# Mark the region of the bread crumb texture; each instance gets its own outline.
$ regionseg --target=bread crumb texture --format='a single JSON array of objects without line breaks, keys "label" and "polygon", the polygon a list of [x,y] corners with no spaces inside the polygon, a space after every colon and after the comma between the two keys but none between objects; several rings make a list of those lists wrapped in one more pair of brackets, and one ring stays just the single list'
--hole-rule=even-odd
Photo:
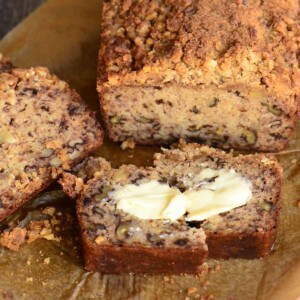
[{"label": "bread crumb texture", "polygon": [[12,70],[11,74],[5,73],[0,74],[0,162],[0,191],[1,195],[0,206],[0,221],[6,217],[55,180],[63,170],[68,170],[102,143],[102,131],[95,117],[93,112],[89,111],[78,94],[68,86],[68,84],[50,73],[47,68],[32,68],[27,70],[17,69]]}]

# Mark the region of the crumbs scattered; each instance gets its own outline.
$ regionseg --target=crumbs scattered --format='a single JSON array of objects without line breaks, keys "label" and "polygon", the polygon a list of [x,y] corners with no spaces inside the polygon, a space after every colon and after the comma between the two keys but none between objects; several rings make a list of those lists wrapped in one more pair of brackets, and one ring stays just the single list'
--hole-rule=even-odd
[{"label": "crumbs scattered", "polygon": [[215,271],[219,272],[221,269],[221,265],[220,264],[216,264],[216,266],[214,268]]},{"label": "crumbs scattered", "polygon": [[198,279],[201,275],[206,274],[210,271],[210,269],[207,263],[206,262],[204,263],[200,266],[196,275],[197,278],[198,276]]},{"label": "crumbs scattered", "polygon": [[33,282],[33,278],[31,277],[26,277],[26,282]]},{"label": "crumbs scattered", "polygon": [[297,159],[295,159],[291,160],[292,165],[293,164],[296,164],[297,163]]},{"label": "crumbs scattered", "polygon": [[205,281],[204,282],[202,285],[203,288],[206,289],[207,289],[207,288],[210,284],[211,283],[207,280]]},{"label": "crumbs scattered", "polygon": [[135,143],[133,139],[129,139],[125,140],[121,145],[121,149],[123,150],[128,149],[134,149],[135,147]]},{"label": "crumbs scattered", "polygon": [[193,295],[193,298],[187,297],[189,296],[185,297],[185,300],[197,299],[204,300],[212,300],[214,298],[213,295],[201,296],[203,295],[195,294],[197,295]]},{"label": "crumbs scattered", "polygon": [[[15,223],[9,224],[9,228],[5,230],[0,236],[0,245],[14,251],[18,251],[21,245],[25,243],[30,244],[38,239],[43,238],[49,240],[60,241],[60,238],[56,237],[53,232],[53,225],[60,224],[60,221],[56,219],[55,213],[56,209],[53,207],[48,207],[43,209],[38,219],[33,219],[22,225],[25,227],[21,227],[19,223]],[[46,217],[47,216],[51,218],[49,221]]]},{"label": "crumbs scattered", "polygon": [[53,207],[47,207],[41,211],[43,212],[41,213],[46,214],[52,216],[54,215],[56,209]]}]

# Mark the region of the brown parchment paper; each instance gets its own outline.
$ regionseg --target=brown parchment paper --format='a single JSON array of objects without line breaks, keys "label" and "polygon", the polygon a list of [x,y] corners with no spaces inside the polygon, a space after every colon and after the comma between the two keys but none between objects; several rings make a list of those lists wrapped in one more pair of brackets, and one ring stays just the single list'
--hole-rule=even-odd
[{"label": "brown parchment paper", "polygon": [[[39,240],[31,244],[23,246],[18,252],[13,252],[0,247],[0,298],[5,299],[149,299],[201,299],[209,297],[216,299],[296,299],[300,296],[300,209],[297,204],[300,197],[300,129],[298,125],[288,150],[276,155],[284,169],[284,181],[282,195],[282,209],[277,243],[273,252],[262,260],[248,260],[208,261],[206,272],[199,276],[136,276],[130,275],[112,276],[86,272],[83,268],[77,234],[76,221],[69,222],[61,233],[63,239],[59,242],[55,241]],[[0,44],[0,51],[12,57],[14,64],[20,67],[47,66],[53,72],[72,85],[93,109],[98,110],[98,103],[95,88],[97,51],[99,47],[101,1],[95,0],[50,0],[40,8],[3,39]],[[106,140],[104,145],[96,154],[112,161],[115,166],[124,163],[134,163],[140,165],[150,165],[153,153],[160,149],[152,147],[137,147],[133,150],[123,151],[118,145]],[[61,208],[65,213],[74,212],[73,204],[64,200]],[[50,262],[46,265],[45,258],[50,258]]]}]

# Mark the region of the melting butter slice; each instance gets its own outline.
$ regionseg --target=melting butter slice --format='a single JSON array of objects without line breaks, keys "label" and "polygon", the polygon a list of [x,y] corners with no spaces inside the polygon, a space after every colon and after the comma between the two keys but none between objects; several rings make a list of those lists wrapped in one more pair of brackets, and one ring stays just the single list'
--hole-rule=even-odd
[{"label": "melting butter slice", "polygon": [[[196,181],[200,182],[207,179],[206,183],[202,184],[199,190],[192,190],[190,189],[183,194],[188,198],[186,207],[188,214],[186,221],[201,221],[218,214],[229,211],[235,208],[246,204],[252,198],[251,185],[248,181],[231,169],[231,170],[220,169],[220,170],[205,169],[196,177]],[[213,178],[215,179],[211,182],[208,181]]]},{"label": "melting butter slice", "polygon": [[141,219],[168,219],[175,220],[180,218],[186,211],[186,199],[182,193],[176,188],[171,188],[166,184],[159,183],[158,181],[153,180],[139,185],[130,184],[117,188],[113,193],[112,191],[113,198],[117,200],[117,208],[122,210]]},{"label": "melting butter slice", "polygon": [[201,171],[199,175],[192,179],[195,189],[189,189],[183,193],[178,189],[159,182],[154,180],[138,185],[131,184],[117,188],[111,194],[117,201],[117,208],[121,209],[130,214],[141,219],[165,219],[176,220],[182,218],[187,212],[186,221],[201,221],[220,213],[229,211],[235,208],[246,204],[252,198],[251,185],[248,181],[233,170],[228,170],[222,169],[218,170],[206,169]]}]

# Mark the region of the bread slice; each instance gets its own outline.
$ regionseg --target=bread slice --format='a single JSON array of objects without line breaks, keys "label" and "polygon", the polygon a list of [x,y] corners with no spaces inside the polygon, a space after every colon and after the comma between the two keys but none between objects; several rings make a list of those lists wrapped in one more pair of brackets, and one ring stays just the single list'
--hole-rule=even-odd
[{"label": "bread slice", "polygon": [[170,178],[174,177],[179,182],[191,174],[196,175],[202,168],[206,167],[214,169],[232,169],[245,178],[251,183],[252,189],[252,199],[245,205],[232,210],[207,219],[199,224],[204,230],[207,236],[207,241],[210,257],[227,259],[231,257],[238,258],[255,258],[262,257],[269,253],[273,248],[276,238],[277,229],[280,206],[280,197],[282,181],[282,170],[276,159],[271,157],[260,154],[234,156],[225,152],[204,146],[200,146],[196,144],[184,144],[179,144],[179,149],[166,150],[161,154],[155,154],[155,167],[161,175]]},{"label": "bread slice", "polygon": [[[234,157],[230,154],[204,146],[193,144],[181,144],[178,149],[167,150],[155,155],[155,166],[144,169],[131,165],[124,165],[117,169],[113,169],[108,162],[101,158],[90,158],[74,169],[73,173],[64,173],[60,181],[65,192],[73,198],[77,199],[77,212],[80,225],[83,244],[85,267],[89,270],[107,273],[122,273],[126,272],[141,273],[196,273],[206,254],[206,243],[208,247],[209,255],[214,258],[228,258],[232,257],[247,258],[256,258],[264,256],[272,250],[275,240],[280,204],[279,200],[281,185],[281,169],[276,160],[262,155],[248,155]],[[233,169],[252,183],[252,199],[245,205],[211,217],[203,221],[189,222],[182,218],[176,221],[156,220],[146,220],[138,218],[118,208],[112,192],[116,186],[123,186],[131,183],[140,185],[153,179],[184,191],[190,187],[188,183],[191,178],[195,178],[204,168],[219,169]],[[137,233],[131,232],[124,239],[118,237],[119,225],[126,232],[132,228],[138,228]],[[157,232],[168,233],[158,237]]]},{"label": "bread slice", "polygon": [[0,221],[24,204],[36,194],[56,180],[63,170],[68,170],[87,156],[94,150],[102,144],[103,133],[95,117],[94,113],[90,111],[76,92],[69,87],[67,83],[50,74],[47,68],[33,68],[28,70],[22,69],[13,69],[11,74],[5,73],[0,74],[0,108],[1,112],[0,121],[0,195]]},{"label": "bread slice", "polygon": [[10,72],[11,71],[13,67],[12,63],[10,59],[6,57],[5,58],[1,52],[0,55],[0,73],[6,72]]},{"label": "bread slice", "polygon": [[110,138],[115,141],[131,139],[140,144],[170,144],[181,138],[226,149],[230,148],[274,152],[286,148],[298,117],[299,107],[299,65],[297,60],[299,33],[297,26],[299,7],[299,0],[249,1],[236,1],[200,0],[182,1],[174,0],[166,1],[158,0],[150,4],[148,0],[134,1],[120,0],[104,1],[102,21],[102,35],[99,56],[99,74],[98,85],[99,97],[107,130]]},{"label": "bread slice", "polygon": [[137,274],[142,273],[155,274],[166,273],[197,273],[207,255],[207,246],[205,242],[205,234],[201,228],[191,228],[184,222],[171,222],[164,220],[141,220],[116,208],[116,201],[107,195],[111,186],[118,183],[124,185],[132,183],[145,182],[151,179],[159,180],[160,176],[155,169],[138,168],[133,165],[126,165],[114,170],[107,161],[101,158],[91,158],[75,168],[76,176],[66,172],[60,181],[65,192],[71,196],[77,198],[77,212],[82,236],[85,268],[91,271],[99,271],[103,273],[133,273]]}]

